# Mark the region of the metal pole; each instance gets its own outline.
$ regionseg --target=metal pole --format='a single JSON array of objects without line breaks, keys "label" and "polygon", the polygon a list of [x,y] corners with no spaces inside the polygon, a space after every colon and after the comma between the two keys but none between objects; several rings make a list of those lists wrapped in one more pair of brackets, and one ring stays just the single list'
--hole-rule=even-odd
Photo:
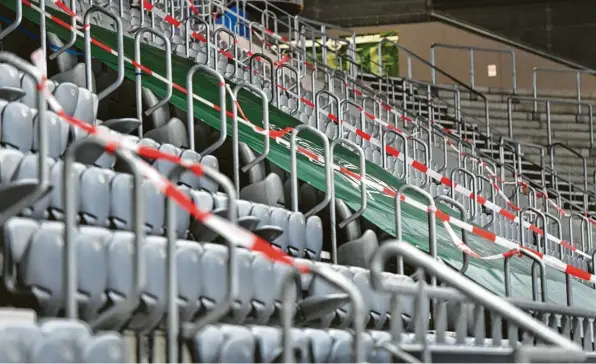
[{"label": "metal pole", "polygon": [[474,61],[474,51],[471,47],[470,50],[470,69],[471,85],[472,89],[475,89],[475,80]]}]

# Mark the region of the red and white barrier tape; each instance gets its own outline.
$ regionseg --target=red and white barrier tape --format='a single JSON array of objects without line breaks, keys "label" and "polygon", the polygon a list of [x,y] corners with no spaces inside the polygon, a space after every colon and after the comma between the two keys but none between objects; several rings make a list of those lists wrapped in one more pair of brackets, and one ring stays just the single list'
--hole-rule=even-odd
[{"label": "red and white barrier tape", "polygon": [[[437,207],[428,206],[412,198],[399,193],[400,200],[416,208],[416,209],[430,213],[434,211],[436,214],[436,218],[442,221],[447,229],[457,248],[467,254],[480,259],[491,260],[506,258],[516,254],[520,250],[526,250],[534,254],[546,264],[546,265],[577,278],[594,283],[596,283],[596,275],[593,275],[588,272],[565,263],[554,257],[520,246],[516,243],[508,240],[488,231],[452,217],[436,208]],[[506,252],[496,255],[485,257],[481,257],[460,240],[448,223],[481,237],[506,249]],[[393,193],[397,196],[399,194]]]},{"label": "red and white barrier tape", "polygon": [[[81,129],[89,134],[97,137],[106,143],[106,152],[112,152],[117,149],[123,149],[123,153],[134,163],[144,177],[151,181],[154,186],[168,198],[172,199],[196,219],[234,244],[245,247],[251,250],[260,252],[272,260],[292,265],[304,272],[309,269],[305,266],[296,264],[292,258],[268,242],[237,225],[209,212],[200,210],[189,197],[184,194],[173,184],[144,161],[136,157],[136,155],[147,158],[156,159],[163,159],[184,166],[198,176],[203,176],[203,168],[200,164],[190,163],[179,157],[161,152],[157,149],[136,144],[116,133],[104,132],[99,128],[78,119],[67,114],[48,88],[44,74],[43,82],[37,88],[44,93],[51,108],[56,114],[73,126]],[[32,54],[33,63],[41,70],[45,69],[45,60],[40,49]]]},{"label": "red and white barrier tape", "polygon": [[[457,192],[474,200],[474,193],[463,186],[454,183],[448,178],[431,169],[427,166],[410,158],[405,159],[403,154],[388,145],[386,151],[415,169],[448,187],[454,188]],[[290,142],[282,138],[294,129],[290,127],[281,130],[272,130],[266,131],[247,120],[238,118],[240,122],[250,127],[258,134],[267,134],[279,144],[289,148]],[[477,195],[475,201],[511,221],[519,223],[519,218],[512,213],[491,202],[486,200],[483,196]],[[144,66],[135,62],[128,57],[124,57],[125,61],[137,68],[138,72],[142,71],[165,83],[169,83],[167,79]],[[392,189],[378,181],[368,178],[364,181],[370,186],[379,191],[390,196],[396,194]],[[592,258],[587,254],[577,250],[574,246],[561,239],[546,233],[548,239],[568,249],[589,259]],[[302,147],[298,147],[298,152],[306,156],[312,161],[324,165],[324,158]],[[96,39],[91,38],[92,44],[113,55],[118,55],[116,51]],[[220,110],[219,106],[195,94],[192,98],[216,110]],[[526,221],[522,221],[523,226],[540,235],[545,234],[542,230]],[[46,12],[45,16],[67,29],[71,30],[70,26],[56,17]],[[354,178],[355,173],[333,164],[333,169]],[[355,128],[356,134],[370,141],[373,137],[360,129]],[[172,86],[177,90],[183,93],[187,93],[186,89],[182,86],[172,82]],[[26,0],[21,0],[24,4],[41,13],[39,8]],[[329,114],[330,119],[339,122],[337,116]],[[387,126],[391,129],[401,132],[402,131],[392,126]],[[231,117],[232,113],[228,111],[227,115]]]}]

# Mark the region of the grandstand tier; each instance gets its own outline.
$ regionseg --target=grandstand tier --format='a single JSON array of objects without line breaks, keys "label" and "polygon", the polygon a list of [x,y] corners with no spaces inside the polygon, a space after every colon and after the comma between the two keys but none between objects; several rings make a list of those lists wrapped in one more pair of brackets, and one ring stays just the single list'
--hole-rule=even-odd
[{"label": "grandstand tier", "polygon": [[[593,147],[591,112],[577,116],[571,100],[467,87],[435,84],[362,72],[350,52],[336,69],[321,61],[304,46],[308,36],[334,38],[264,0],[260,6],[216,1],[121,1],[98,4],[91,0],[36,2],[17,0],[0,4],[8,24],[0,29],[0,161],[1,229],[0,362],[455,362],[596,361],[592,302],[595,292],[592,215],[595,198],[586,181],[593,168],[584,155]],[[513,120],[536,120],[532,130],[514,126]],[[573,147],[564,143],[580,135]],[[320,45],[333,52],[332,43]]]}]

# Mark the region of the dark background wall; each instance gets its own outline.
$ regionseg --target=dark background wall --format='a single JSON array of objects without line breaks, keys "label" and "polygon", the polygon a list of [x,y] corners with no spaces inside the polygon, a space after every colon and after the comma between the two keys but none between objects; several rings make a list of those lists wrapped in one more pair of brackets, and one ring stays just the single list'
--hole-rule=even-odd
[{"label": "dark background wall", "polygon": [[594,40],[596,32],[596,0],[365,0],[305,0],[304,16],[347,27],[366,26],[430,21],[429,11],[434,10],[502,35],[513,40],[596,69],[596,41]]}]

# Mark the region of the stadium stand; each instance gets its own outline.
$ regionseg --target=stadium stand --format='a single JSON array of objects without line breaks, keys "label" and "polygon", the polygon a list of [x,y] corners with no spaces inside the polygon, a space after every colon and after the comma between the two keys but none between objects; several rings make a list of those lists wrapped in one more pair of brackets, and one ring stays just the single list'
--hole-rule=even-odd
[{"label": "stadium stand", "polygon": [[[305,40],[325,37],[306,20],[273,7],[258,7],[249,2],[124,0],[99,3],[93,0],[9,1],[0,7],[9,20],[0,32],[0,151],[1,241],[0,362],[379,362],[596,362],[595,345],[593,215],[595,196],[588,188],[588,175],[594,171],[584,152],[567,146],[568,139],[582,138],[577,148],[592,148],[591,105],[589,115],[576,116],[572,99],[527,96],[519,92],[474,89],[453,80],[461,88],[361,73],[351,47],[339,68],[328,67],[307,50]],[[545,120],[548,143],[512,122],[522,118]],[[41,48],[29,53],[32,35],[41,40]],[[589,124],[574,124],[568,137],[564,126],[581,119]],[[248,20],[246,14],[258,14],[259,21]]]}]

